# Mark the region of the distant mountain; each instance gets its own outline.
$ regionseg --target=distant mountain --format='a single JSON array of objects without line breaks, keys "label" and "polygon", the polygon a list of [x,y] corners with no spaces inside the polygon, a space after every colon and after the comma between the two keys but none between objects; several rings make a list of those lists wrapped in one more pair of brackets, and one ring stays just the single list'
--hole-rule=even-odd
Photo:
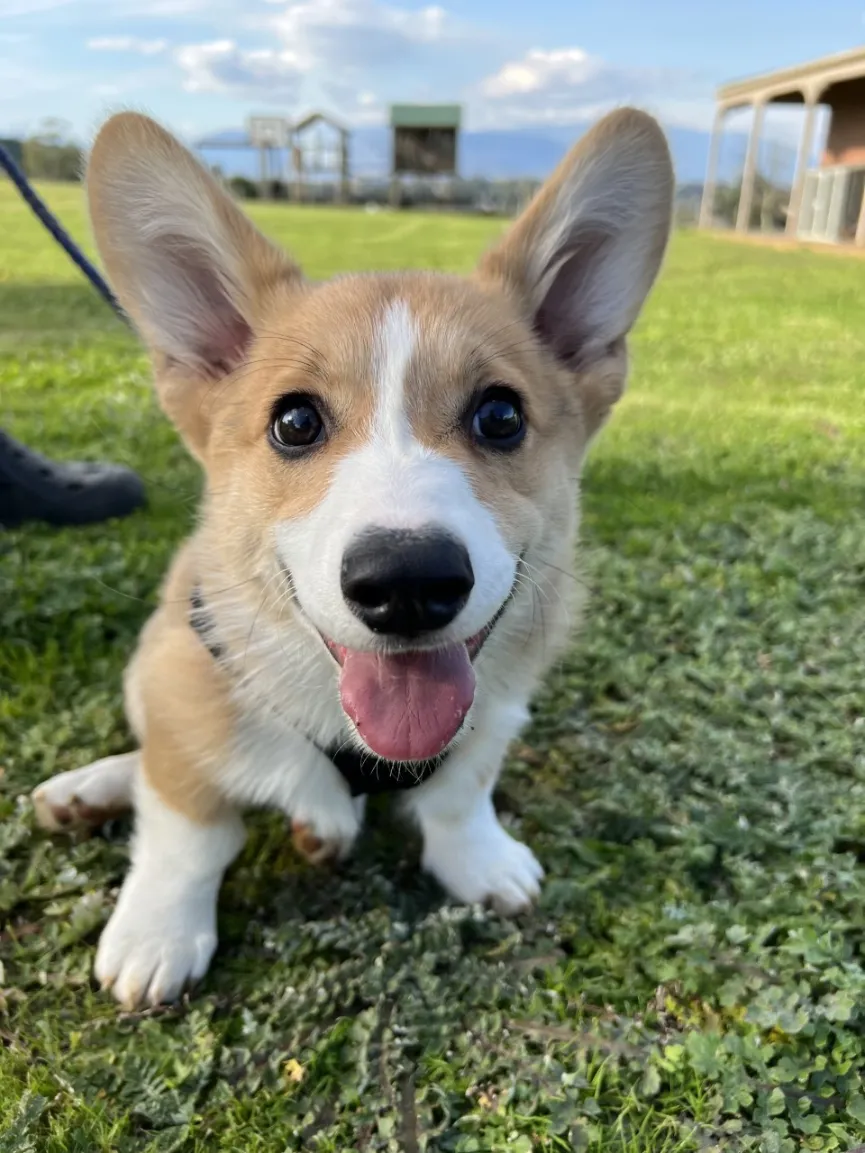
[{"label": "distant mountain", "polygon": [[[541,129],[466,131],[460,135],[459,171],[465,178],[512,179],[543,177],[554,168],[569,146],[587,130],[588,124],[546,126]],[[207,164],[219,165],[226,175],[242,175],[255,180],[258,173],[258,158],[251,150],[237,146],[246,145],[248,135],[242,130],[229,130],[211,135],[198,146]],[[679,184],[701,183],[704,178],[709,150],[709,134],[695,129],[672,127],[667,130]],[[355,128],[351,137],[351,168],[355,176],[378,177],[388,174],[390,160],[390,133],[385,126]],[[745,136],[730,132],[725,138],[720,179],[732,179],[740,169],[745,146]]]}]

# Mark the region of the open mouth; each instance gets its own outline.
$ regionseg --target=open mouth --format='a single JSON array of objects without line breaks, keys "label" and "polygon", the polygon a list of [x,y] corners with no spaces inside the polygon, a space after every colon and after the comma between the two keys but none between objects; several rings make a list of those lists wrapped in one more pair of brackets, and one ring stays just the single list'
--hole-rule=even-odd
[{"label": "open mouth", "polygon": [[338,644],[321,634],[326,647],[340,667],[339,689],[342,706],[364,742],[376,755],[389,761],[408,762],[429,760],[441,755],[457,735],[473,702],[475,690],[474,661],[504,612],[513,594],[513,589],[494,617],[472,638],[439,648],[374,652],[351,649]]}]

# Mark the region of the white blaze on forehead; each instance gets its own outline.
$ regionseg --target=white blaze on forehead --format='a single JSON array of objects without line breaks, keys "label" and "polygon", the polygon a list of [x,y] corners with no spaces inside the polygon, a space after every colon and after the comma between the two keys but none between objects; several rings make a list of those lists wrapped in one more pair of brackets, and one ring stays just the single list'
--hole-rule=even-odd
[{"label": "white blaze on forehead", "polygon": [[402,300],[394,300],[387,306],[376,332],[373,356],[373,376],[376,398],[374,433],[376,438],[404,448],[412,439],[408,410],[406,388],[407,373],[417,342],[417,326],[408,304]]},{"label": "white blaze on forehead", "polygon": [[456,461],[422,444],[413,433],[410,416],[413,405],[409,374],[422,332],[406,300],[396,299],[385,307],[377,318],[369,372],[376,399],[370,435],[366,442],[337,462],[328,488],[317,508],[300,520],[282,522],[277,529],[278,552],[285,566],[292,572],[300,603],[319,631],[350,648],[369,648],[370,633],[345,604],[340,582],[342,560],[352,541],[372,530],[423,532],[434,529],[448,534],[468,548],[475,580],[469,602],[460,614],[452,634],[462,640],[477,633],[498,612],[514,581],[516,560],[507,549],[492,512],[475,495],[468,476]]}]

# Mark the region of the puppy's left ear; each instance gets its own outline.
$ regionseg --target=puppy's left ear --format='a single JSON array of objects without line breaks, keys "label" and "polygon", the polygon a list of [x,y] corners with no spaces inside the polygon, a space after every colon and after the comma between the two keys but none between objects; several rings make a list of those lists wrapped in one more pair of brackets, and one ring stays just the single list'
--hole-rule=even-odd
[{"label": "puppy's left ear", "polygon": [[499,282],[518,302],[541,340],[564,368],[585,373],[587,431],[594,432],[624,388],[624,340],[634,323],[658,273],[671,229],[674,179],[669,149],[663,132],[652,116],[625,108],[605,117],[573,148],[499,244],[483,258],[477,272],[481,279]]},{"label": "puppy's left ear", "polygon": [[113,288],[151,353],[160,401],[196,456],[203,458],[212,426],[212,406],[231,390],[212,389],[213,381],[230,378],[248,356],[256,329],[262,326],[275,299],[292,293],[303,283],[299,269],[254,227],[198,160],[171,135],[148,117],[126,111],[111,118],[101,129],[92,148],[87,171],[87,189],[95,240]]}]

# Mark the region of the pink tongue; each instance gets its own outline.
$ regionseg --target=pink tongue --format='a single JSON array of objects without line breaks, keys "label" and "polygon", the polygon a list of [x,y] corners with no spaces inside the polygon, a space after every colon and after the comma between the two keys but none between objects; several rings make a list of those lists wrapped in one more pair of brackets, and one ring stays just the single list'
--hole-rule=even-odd
[{"label": "pink tongue", "polygon": [[456,734],[473,701],[475,682],[474,673],[465,644],[457,644],[445,649],[387,656],[346,649],[340,680],[342,706],[357,728],[364,742],[381,758],[398,761],[425,760],[441,753]]}]

